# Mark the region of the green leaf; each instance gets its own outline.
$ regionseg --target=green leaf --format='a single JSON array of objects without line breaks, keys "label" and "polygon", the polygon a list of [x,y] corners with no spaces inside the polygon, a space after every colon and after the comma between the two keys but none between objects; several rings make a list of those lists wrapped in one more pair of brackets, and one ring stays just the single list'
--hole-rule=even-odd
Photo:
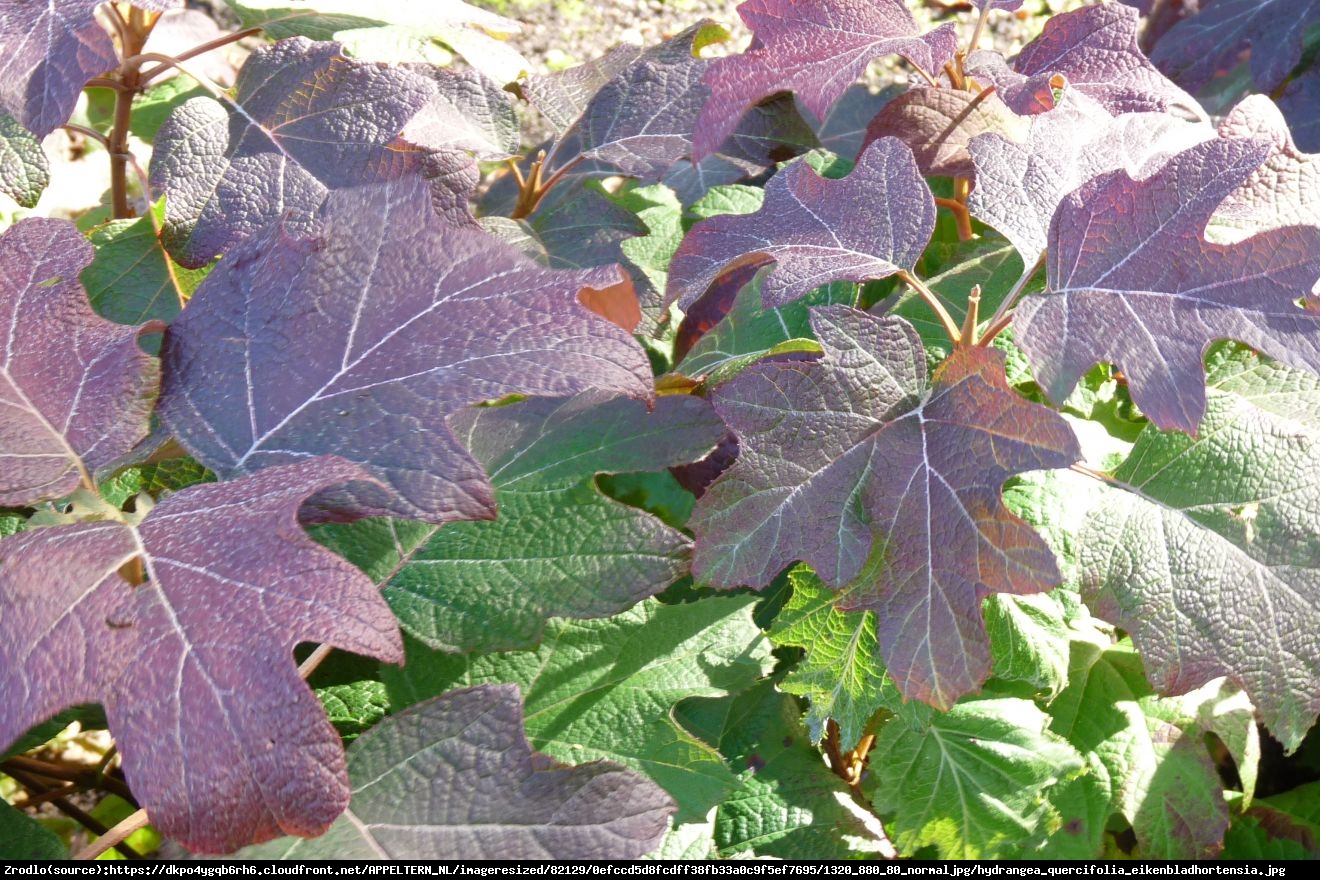
[{"label": "green leaf", "polygon": [[208,269],[188,270],[175,264],[164,251],[150,216],[133,220],[113,220],[93,230],[89,238],[96,249],[94,260],[80,275],[93,307],[104,317],[122,324],[136,325],[150,320],[171,321],[207,274]]},{"label": "green leaf", "polygon": [[806,697],[810,703],[805,719],[813,742],[819,742],[825,734],[825,723],[831,718],[839,725],[842,750],[855,748],[872,716],[880,709],[889,706],[897,691],[890,682],[887,695],[881,691],[887,680],[878,645],[874,611],[839,612],[834,606],[837,594],[804,564],[789,571],[793,593],[767,633],[776,646],[796,646],[805,649],[805,656],[780,684],[781,691]]},{"label": "green leaf", "polygon": [[[1225,840],[1224,858],[1320,858],[1320,782],[1310,782],[1271,797],[1255,800],[1243,816],[1236,816]],[[1263,855],[1254,855],[1259,850]]]},{"label": "green leaf", "polygon": [[643,187],[627,187],[616,194],[606,194],[611,201],[636,215],[646,226],[647,234],[622,240],[620,247],[629,264],[646,282],[639,294],[644,321],[635,332],[647,335],[653,334],[663,310],[661,302],[667,283],[669,264],[682,238],[682,206],[673,191],[661,183]]},{"label": "green leaf", "polygon": [[1003,681],[1023,681],[1033,686],[1049,698],[1056,696],[1066,685],[1069,659],[1067,611],[1055,593],[1018,596],[999,593],[988,598],[983,607],[992,649],[992,675]]},{"label": "green leaf", "polygon": [[87,704],[66,709],[51,719],[34,727],[0,754],[0,758],[5,758],[32,750],[53,739],[72,723],[79,722],[84,730],[92,729],[103,730],[108,727],[103,708],[98,704]]},{"label": "green leaf", "polygon": [[2,800],[0,800],[0,859],[19,861],[69,859],[69,851],[56,834]]},{"label": "green leaf", "polygon": [[199,483],[216,481],[216,475],[190,457],[164,459],[159,462],[124,469],[99,485],[99,490],[104,500],[121,509],[128,500],[141,492],[145,492],[157,499],[164,493],[172,492]]},{"label": "green leaf", "polygon": [[800,720],[798,704],[792,697],[775,692],[774,683],[766,680],[738,697],[688,702],[679,707],[679,720],[717,747],[739,774],[739,787],[720,804],[716,816],[716,837],[721,857],[754,856],[790,859],[859,859],[880,851],[883,839],[878,821],[854,801],[847,785],[829,770]]},{"label": "green leaf", "polygon": [[457,651],[520,650],[537,645],[549,617],[591,618],[610,615],[660,591],[687,572],[689,540],[648,513],[615,502],[598,491],[593,479],[597,473],[662,467],[698,459],[724,438],[725,428],[705,401],[689,397],[661,397],[650,414],[641,401],[589,393],[565,400],[536,399],[505,407],[473,408],[451,419],[451,426],[484,467],[496,490],[499,515],[495,521],[451,523],[441,527],[420,527],[413,523],[372,521],[320,528],[316,537],[383,583],[383,592],[407,633],[433,647]]},{"label": "green leaf", "polygon": [[1196,438],[1148,427],[1114,477],[1120,488],[1107,490],[1080,537],[1086,592],[1097,612],[1130,631],[1158,692],[1183,693],[1225,674],[1248,693],[1269,730],[1292,752],[1320,713],[1320,378],[1261,360],[1251,369],[1236,367],[1211,377],[1206,413]]},{"label": "green leaf", "polygon": [[[928,279],[927,286],[935,292],[957,325],[961,326],[967,310],[968,298],[971,288],[978,283],[983,288],[978,312],[982,323],[986,322],[1023,273],[1022,261],[1016,250],[1001,239],[988,237],[952,244],[946,258],[938,264],[939,273]],[[952,351],[952,342],[939,319],[929,305],[913,291],[905,289],[889,311],[906,319],[916,328],[927,350],[945,357]]]},{"label": "green leaf", "polygon": [[49,162],[37,138],[9,115],[0,111],[0,195],[8,196],[22,207],[29,208],[35,207],[50,179]]},{"label": "green leaf", "polygon": [[315,693],[322,703],[330,720],[345,742],[350,742],[384,718],[390,711],[391,703],[384,684],[374,680],[363,680],[354,683],[334,685],[315,689]]},{"label": "green leaf", "polygon": [[1251,710],[1234,687],[1221,690],[1219,685],[1179,699],[1162,699],[1151,694],[1139,657],[1129,646],[1109,644],[1101,632],[1073,639],[1068,686],[1048,708],[1054,720],[1050,728],[1085,753],[1093,753],[1108,772],[1110,805],[1131,823],[1140,847],[1139,853],[1144,858],[1183,859],[1213,857],[1218,853],[1229,819],[1218,774],[1203,741],[1203,722],[1221,716],[1215,723],[1240,745],[1239,760],[1253,780],[1259,744],[1247,741],[1255,731]]},{"label": "green leaf", "polygon": [[916,726],[896,720],[884,726],[871,753],[875,808],[887,819],[885,827],[901,854],[909,854],[927,844],[935,847],[941,858],[1029,858],[1069,821],[1051,800],[1062,793],[1070,805],[1076,794],[1065,785],[1084,771],[1085,760],[1071,745],[1047,729],[1049,719],[1032,701],[1012,698],[965,699],[946,713],[933,713],[925,725]]},{"label": "green leaf", "polygon": [[1224,848],[1220,857],[1225,860],[1317,860],[1320,856],[1316,848],[1294,838],[1274,836],[1261,818],[1254,815],[1235,815],[1224,839]]},{"label": "green leaf", "polygon": [[714,186],[687,209],[687,219],[690,223],[726,214],[748,214],[760,210],[764,201],[764,192],[763,188],[737,184]]},{"label": "green leaf", "polygon": [[394,705],[406,705],[453,688],[492,682],[519,683],[524,694],[527,735],[535,749],[573,764],[604,758],[641,771],[670,793],[680,806],[676,822],[699,821],[735,787],[735,778],[715,749],[680,728],[673,719],[673,707],[678,701],[695,696],[720,696],[741,691],[767,672],[773,664],[772,650],[751,618],[755,596],[709,598],[681,605],[661,605],[652,599],[607,620],[550,622],[543,644],[536,651],[462,657],[429,651],[415,641],[407,639],[407,659],[404,668],[382,667],[382,675]]},{"label": "green leaf", "polygon": [[518,22],[457,0],[428,0],[424,4],[402,0],[380,0],[367,6],[355,0],[227,0],[244,27],[262,26],[267,37],[277,40],[300,35],[316,40],[341,42],[349,53],[366,60],[396,63],[407,61],[430,63],[444,60],[428,52],[427,45],[432,38],[445,43],[473,66],[501,85],[514,81],[522,72],[532,69],[524,57],[494,35],[507,36],[522,30]]},{"label": "green leaf", "polygon": [[708,384],[718,384],[730,378],[741,369],[770,354],[793,350],[819,352],[809,320],[811,307],[835,304],[852,305],[856,300],[857,286],[850,282],[834,282],[818,288],[800,299],[774,309],[762,310],[761,284],[765,276],[763,271],[739,290],[727,315],[697,340],[677,366],[678,371],[689,376],[707,376]]}]

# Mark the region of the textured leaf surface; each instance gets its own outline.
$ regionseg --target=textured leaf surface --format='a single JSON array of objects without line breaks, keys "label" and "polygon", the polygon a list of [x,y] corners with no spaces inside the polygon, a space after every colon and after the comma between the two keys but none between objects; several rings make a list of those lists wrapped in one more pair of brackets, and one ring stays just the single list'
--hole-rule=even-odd
[{"label": "textured leaf surface", "polygon": [[[351,510],[389,512],[434,521],[491,518],[493,499],[487,478],[443,421],[465,405],[515,392],[562,396],[592,385],[645,398],[650,394],[650,370],[644,353],[628,334],[578,304],[580,290],[617,288],[621,277],[615,268],[580,273],[544,270],[480,232],[449,228],[432,214],[424,186],[406,181],[400,184],[332,194],[308,238],[280,226],[242,244],[213,271],[166,337],[166,377],[159,413],[185,446],[206,465],[226,477],[315,454],[333,453],[361,463],[390,487],[388,495],[370,487],[341,493],[326,503]],[[378,218],[364,227],[362,217]]]},{"label": "textured leaf surface", "polygon": [[1228,242],[1243,240],[1258,232],[1318,222],[1317,209],[1320,205],[1320,155],[1306,154],[1297,148],[1283,115],[1270,99],[1262,95],[1254,95],[1246,98],[1235,107],[1219,126],[1219,135],[1230,138],[1263,140],[1271,143],[1271,151],[1262,165],[1221,203],[1211,221],[1214,240]]},{"label": "textured leaf surface", "polygon": [[782,691],[807,697],[810,705],[805,720],[813,742],[820,742],[826,733],[826,722],[832,718],[838,725],[841,750],[850,750],[857,745],[873,715],[888,703],[880,691],[886,674],[879,652],[876,617],[872,611],[842,612],[833,607],[837,594],[808,568],[800,565],[788,574],[794,592],[766,634],[778,646],[798,646],[806,652],[803,658],[779,685]]},{"label": "textured leaf surface", "polygon": [[38,139],[25,129],[11,116],[0,111],[0,194],[7,196],[23,207],[30,208],[34,207],[49,182],[49,162]]},{"label": "textured leaf surface", "polygon": [[[1074,436],[1059,416],[1014,394],[1004,379],[1002,354],[983,348],[957,350],[927,383],[924,353],[914,330],[905,322],[834,306],[814,310],[813,325],[825,355],[820,363],[768,363],[747,370],[715,392],[713,402],[742,445],[738,460],[699,501],[690,524],[697,535],[693,574],[718,586],[765,586],[787,563],[806,561],[831,587],[847,592],[840,608],[877,610],[881,650],[889,671],[905,695],[944,707],[979,685],[989,671],[989,652],[980,611],[982,599],[994,592],[1030,593],[1052,588],[1059,577],[1052,553],[1035,532],[1001,506],[1000,487],[1013,472],[1066,466],[1080,457]],[[864,582],[853,583],[873,554],[885,564],[868,568]]]},{"label": "textured leaf surface", "polygon": [[435,93],[407,124],[400,135],[403,140],[430,149],[455,148],[470,151],[480,158],[490,160],[503,159],[518,152],[520,143],[518,119],[508,93],[477,70],[454,70],[436,67],[413,68],[429,77],[436,85]]},{"label": "textured leaf surface", "polygon": [[71,493],[85,476],[129,451],[147,432],[158,376],[157,364],[138,348],[137,338],[142,328],[119,326],[94,314],[77,276],[92,259],[92,248],[70,222],[56,220],[29,219],[15,225],[0,236],[0,353],[0,505],[18,506]]},{"label": "textured leaf surface", "polygon": [[[1320,788],[1320,783],[1310,782],[1271,797],[1254,800],[1245,814],[1249,823],[1243,834],[1235,838],[1234,830],[1238,830],[1239,822],[1237,816],[1226,838],[1224,858],[1320,858]],[[1256,853],[1246,847],[1258,848]]]},{"label": "textured leaf surface", "polygon": [[[812,337],[809,316],[811,307],[836,304],[853,305],[858,292],[854,284],[843,282],[826,284],[796,300],[774,309],[762,309],[762,293],[765,274],[760,274],[740,287],[727,314],[697,339],[677,366],[679,372],[692,377],[707,376],[710,384],[716,384],[766,355],[795,350],[817,350]],[[694,312],[690,310],[682,326],[687,329]],[[717,280],[717,287],[731,277],[731,272]]]},{"label": "textured leaf surface", "polygon": [[1206,84],[1218,71],[1232,67],[1245,47],[1250,46],[1250,70],[1257,89],[1269,92],[1283,81],[1301,59],[1303,38],[1309,27],[1320,23],[1320,0],[1216,0],[1202,6],[1198,13],[1185,18],[1163,35],[1152,52],[1152,59],[1160,68],[1187,88],[1195,90]]},{"label": "textured leaf surface", "polygon": [[973,177],[974,171],[967,146],[971,138],[990,132],[1000,133],[1010,141],[1018,142],[1026,138],[1030,121],[1014,114],[995,93],[981,96],[953,89],[919,88],[907,92],[890,101],[867,126],[866,144],[885,137],[895,137],[910,146],[922,174],[932,176]]},{"label": "textured leaf surface", "polygon": [[1163,75],[1138,46],[1139,15],[1135,9],[1121,3],[1101,3],[1053,16],[1046,23],[1040,36],[1025,47],[1013,62],[1014,71],[1028,77],[1062,74],[1070,86],[1094,99],[1115,115],[1147,111],[1165,111],[1175,106],[1200,111],[1194,99]]},{"label": "textured leaf surface", "polygon": [[769,671],[774,662],[769,645],[750,616],[754,597],[716,598],[680,605],[661,605],[652,599],[604,621],[551,622],[542,646],[533,652],[459,656],[427,651],[409,639],[407,664],[402,670],[382,669],[395,703],[406,704],[448,689],[492,682],[518,683],[524,692],[527,735],[534,747],[563,762],[609,759],[644,773],[670,793],[680,807],[675,821],[699,821],[736,786],[733,775],[715,750],[679,727],[672,717],[676,702],[694,696],[716,697],[740,692]]},{"label": "textured leaf surface", "polygon": [[349,742],[382,720],[389,713],[390,705],[384,684],[371,678],[348,684],[333,685],[316,689],[316,694],[325,709],[328,718],[345,742]]},{"label": "textured leaf surface", "polygon": [[726,429],[707,403],[692,397],[661,397],[650,415],[641,402],[589,392],[567,400],[532,400],[513,406],[467,410],[450,420],[457,436],[485,468],[495,488],[500,516],[493,522],[447,524],[442,529],[399,521],[378,521],[325,528],[319,538],[383,581],[384,593],[408,633],[433,647],[459,652],[524,649],[537,645],[549,617],[594,618],[616,613],[660,591],[686,572],[691,542],[647,513],[605,498],[592,483],[596,473],[652,470],[700,459],[724,437]]},{"label": "textured leaf surface", "polygon": [[1123,169],[1135,180],[1149,177],[1174,155],[1214,136],[1211,128],[1184,122],[1166,114],[1142,113],[1113,118],[1097,104],[1076,93],[1070,93],[1050,111],[1030,117],[1030,134],[1019,144],[993,133],[975,137],[967,147],[975,170],[976,186],[967,202],[973,215],[999,230],[1015,245],[1027,265],[1034,265],[1046,249],[1051,220],[1064,196],[1090,179],[1108,171]]},{"label": "textured leaf surface", "polygon": [[1072,746],[1047,730],[1049,718],[1030,700],[1002,698],[965,701],[919,725],[900,718],[885,725],[872,751],[870,765],[874,777],[873,804],[882,816],[892,816],[884,825],[900,853],[910,853],[923,846],[934,845],[942,858],[1028,858],[1062,822],[1050,798],[1083,769],[1084,760]]},{"label": "textured leaf surface", "polygon": [[775,692],[773,683],[765,680],[739,696],[725,699],[691,701],[679,706],[679,720],[707,741],[716,744],[738,775],[738,788],[717,808],[715,832],[720,857],[766,857],[788,859],[860,859],[880,850],[879,823],[856,804],[846,785],[828,769],[803,726],[795,699]]},{"label": "textured leaf surface", "polygon": [[151,184],[166,196],[166,222],[163,239],[168,249],[184,266],[199,267],[272,221],[281,220],[295,229],[306,230],[327,191],[416,171],[416,160],[408,153],[387,149],[407,121],[432,98],[436,88],[430,80],[407,69],[352,61],[342,55],[340,45],[295,38],[256,50],[242,68],[232,99],[223,104],[210,98],[194,98],[177,109],[158,133],[151,165]]},{"label": "textured leaf surface", "polygon": [[912,268],[931,238],[935,220],[935,205],[908,148],[892,137],[872,143],[849,176],[837,181],[820,177],[803,161],[774,176],[766,186],[763,209],[752,215],[713,217],[691,230],[678,249],[670,268],[668,296],[685,307],[697,299],[724,271],[750,261],[771,258],[777,263],[774,273],[762,284],[763,306],[770,308],[782,305],[831,280],[882,278]]},{"label": "textured leaf surface", "polygon": [[523,712],[516,686],[484,685],[435,697],[387,719],[350,747],[347,762],[353,797],[347,811],[323,837],[311,840],[282,840],[243,850],[234,857],[249,859],[432,859],[438,855],[458,859],[635,859],[658,845],[674,802],[651,781],[616,764],[600,761],[573,767],[555,766],[532,751],[523,732]]},{"label": "textured leaf surface", "polygon": [[69,859],[69,851],[56,834],[33,819],[3,801],[0,801],[0,858],[17,861]]},{"label": "textured leaf surface", "polygon": [[[319,834],[342,812],[348,798],[341,742],[293,662],[292,650],[299,641],[322,642],[396,663],[403,655],[394,618],[369,579],[310,540],[297,525],[297,510],[307,497],[327,485],[365,477],[360,469],[342,461],[318,458],[237,481],[192,487],[163,499],[136,528],[110,521],[36,529],[0,541],[0,626],[0,699],[14,708],[0,722],[0,741],[7,743],[64,706],[93,701],[103,702],[131,786],[162,832],[201,852],[222,852],[284,833]],[[133,559],[141,560],[149,581],[133,589],[116,572]]]},{"label": "textured leaf surface", "polygon": [[1196,430],[1205,406],[1202,354],[1213,340],[1233,338],[1295,366],[1320,370],[1320,324],[1310,292],[1320,274],[1320,228],[1312,226],[1270,231],[1234,245],[1216,245],[1203,238],[1205,227],[1219,203],[1246,180],[1266,156],[1267,146],[1250,141],[1216,140],[1188,149],[1145,181],[1135,181],[1118,170],[1092,180],[1062,201],[1049,231],[1046,296],[1027,297],[1016,310],[1015,339],[1029,357],[1043,389],[1056,401],[1064,400],[1085,371],[1098,362],[1112,362],[1129,377],[1132,399],[1155,424],[1166,429]]},{"label": "textured leaf surface", "polygon": [[952,57],[957,43],[952,23],[923,35],[902,0],[812,0],[798,4],[784,0],[747,0],[738,7],[739,14],[755,36],[753,46],[743,54],[714,61],[705,79],[712,95],[699,116],[694,136],[694,158],[699,159],[717,150],[751,106],[779,91],[793,91],[819,120],[826,117],[831,106],[856,81],[873,58],[897,53],[931,74]]},{"label": "textured leaf surface", "polygon": [[95,75],[109,71],[116,66],[114,48],[109,36],[95,20],[93,14],[99,0],[50,0],[46,3],[10,2],[0,6],[0,111],[7,111],[26,128],[42,138],[69,120],[84,84]]},{"label": "textured leaf surface", "polygon": [[592,95],[578,120],[565,132],[555,150],[558,165],[575,154],[607,162],[626,174],[656,181],[671,165],[691,152],[693,126],[710,92],[700,81],[711,62],[693,56],[693,46],[708,23],[700,23],[658,46],[645,51]]},{"label": "textured leaf surface", "polygon": [[[1084,752],[1094,752],[1108,771],[1110,807],[1131,822],[1144,858],[1163,859],[1209,858],[1218,854],[1230,815],[1221,793],[1223,786],[1193,718],[1180,717],[1174,705],[1163,705],[1150,691],[1139,659],[1130,647],[1114,646],[1086,638],[1072,639],[1068,686],[1050,706],[1052,729]],[[1248,727],[1253,725],[1250,704],[1238,713]]]},{"label": "textured leaf surface", "polygon": [[1295,749],[1320,712],[1320,623],[1316,610],[1320,602],[1320,546],[1316,538],[1320,516],[1320,379],[1272,364],[1263,364],[1215,382],[1198,439],[1148,428],[1115,476],[1129,491],[1112,490],[1092,515],[1082,537],[1081,559],[1087,588],[1101,603],[1097,611],[1130,631],[1158,691],[1180,694],[1224,675],[1247,691],[1269,730],[1290,750]]}]

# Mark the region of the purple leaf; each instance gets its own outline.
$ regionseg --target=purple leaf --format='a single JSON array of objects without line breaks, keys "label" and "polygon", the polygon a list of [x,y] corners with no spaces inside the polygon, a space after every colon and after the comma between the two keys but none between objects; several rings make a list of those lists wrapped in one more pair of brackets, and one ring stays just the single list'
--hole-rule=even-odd
[{"label": "purple leaf", "polygon": [[1028,267],[1033,266],[1045,250],[1051,219],[1064,196],[1091,178],[1120,167],[1135,179],[1143,179],[1158,170],[1171,156],[1214,136],[1210,127],[1181,121],[1168,114],[1142,113],[1111,117],[1100,105],[1078,92],[1067,92],[1056,108],[1030,117],[1030,133],[1024,143],[1014,143],[994,134],[979,135],[967,146],[975,169],[976,186],[967,202],[973,215],[999,230],[1016,247]]},{"label": "purple leaf", "polygon": [[739,14],[756,37],[752,47],[743,54],[715,60],[705,78],[712,95],[700,114],[694,135],[693,159],[699,161],[719,148],[747,110],[760,101],[780,91],[793,91],[818,119],[824,119],[833,103],[856,81],[873,58],[897,53],[928,73],[937,72],[956,50],[956,37],[952,23],[924,35],[901,0],[747,0],[738,7]]},{"label": "purple leaf", "polygon": [[1136,10],[1120,4],[1106,3],[1085,7],[1049,18],[1038,38],[1026,46],[1013,62],[1014,71],[1027,77],[1049,74],[1062,74],[1071,86],[1099,102],[1114,114],[1149,111],[1164,112],[1177,105],[1201,116],[1198,102],[1162,74],[1141,51],[1137,43],[1138,17]]},{"label": "purple leaf", "polygon": [[70,222],[57,220],[31,219],[22,221],[0,235],[0,427],[0,506],[19,506],[68,494],[100,467],[126,453],[146,434],[158,383],[157,363],[137,347],[139,334],[160,329],[160,325],[123,326],[101,318],[93,311],[77,276],[93,259],[93,248]]},{"label": "purple leaf", "polygon": [[1279,99],[1279,107],[1289,122],[1292,134],[1301,149],[1320,153],[1320,66],[1314,66],[1290,82]]},{"label": "purple leaf", "polygon": [[1216,73],[1236,65],[1243,50],[1251,46],[1250,65],[1252,79],[1260,90],[1269,91],[1281,84],[1301,59],[1304,35],[1311,26],[1320,23],[1320,0],[1215,0],[1205,3],[1197,14],[1184,19],[1163,35],[1152,53],[1152,60],[1166,73],[1188,89],[1197,90],[1211,80]]},{"label": "purple leaf", "polygon": [[984,348],[958,348],[927,383],[923,348],[913,328],[898,318],[877,318],[839,305],[813,310],[813,324],[825,356],[817,363],[764,363],[749,369],[713,393],[715,408],[739,437],[739,459],[699,500],[690,524],[697,536],[693,575],[720,587],[764,586],[791,561],[804,560],[841,595],[840,608],[878,611],[881,649],[889,671],[905,695],[945,708],[980,685],[989,671],[989,645],[980,611],[981,601],[992,592],[1032,593],[1052,588],[1060,579],[1053,555],[1038,534],[1002,506],[999,489],[1010,475],[1029,470],[1066,466],[1080,458],[1077,443],[1062,417],[1013,393],[1004,377],[1002,353]]},{"label": "purple leaf", "polygon": [[566,767],[532,751],[524,730],[522,702],[516,684],[487,684],[434,697],[391,716],[358,739],[349,749],[349,772],[353,785],[353,802],[334,830],[318,840],[280,840],[236,855],[248,859],[431,859],[437,857],[470,860],[501,859],[635,859],[656,848],[676,807],[668,795],[647,777],[607,760]]},{"label": "purple leaf", "polygon": [[603,85],[588,102],[580,118],[564,134],[554,153],[561,158],[576,154],[609,163],[628,175],[657,181],[668,168],[691,152],[692,132],[699,112],[709,97],[709,90],[700,80],[711,62],[693,56],[693,46],[709,21],[691,27],[660,46],[647,51]]},{"label": "purple leaf", "polygon": [[916,88],[904,93],[888,103],[870,123],[866,133],[866,145],[884,137],[896,137],[910,147],[923,174],[933,176],[971,177],[975,172],[966,145],[974,136],[995,131],[1014,143],[1024,140],[1029,130],[1029,121],[1015,114],[992,92],[977,95],[965,91],[941,88]]},{"label": "purple leaf", "polygon": [[117,61],[110,37],[95,20],[93,13],[100,0],[51,0],[45,3],[9,2],[0,5],[0,110],[6,110],[38,137],[44,137],[66,122],[74,111],[79,95],[88,79],[115,68]]},{"label": "purple leaf", "polygon": [[1320,156],[1306,154],[1297,148],[1280,111],[1267,96],[1253,95],[1242,100],[1220,124],[1219,135],[1226,138],[1263,140],[1271,144],[1271,151],[1263,164],[1221,203],[1212,222],[1219,225],[1212,227],[1216,241],[1239,241],[1258,232],[1294,225],[1315,224],[1320,203]]},{"label": "purple leaf", "polygon": [[422,65],[408,65],[410,69],[431,79],[436,85],[435,92],[404,128],[400,136],[402,140],[429,150],[466,150],[484,160],[501,160],[518,153],[520,144],[519,122],[508,93],[478,71],[471,69],[458,71]]},{"label": "purple leaf", "polygon": [[643,53],[637,45],[623,43],[613,47],[604,56],[570,68],[545,75],[531,75],[520,83],[520,89],[530,103],[534,106],[560,131],[567,129],[582,115],[593,95],[624,70]]},{"label": "purple leaf", "polygon": [[1062,201],[1048,234],[1047,295],[1027,297],[1016,310],[1015,339],[1029,357],[1042,387],[1053,400],[1063,401],[1084,372],[1098,362],[1113,362],[1128,376],[1133,401],[1161,428],[1195,432],[1205,407],[1203,352],[1215,339],[1236,339],[1294,366],[1320,371],[1320,322],[1310,290],[1320,275],[1320,228],[1312,226],[1274,230],[1233,245],[1207,243],[1202,234],[1216,207],[1257,169],[1268,153],[1268,145],[1251,141],[1211,140],[1181,153],[1148,180],[1134,181],[1122,170],[1092,180]]},{"label": "purple leaf", "polygon": [[756,214],[715,216],[697,225],[683,240],[670,267],[667,297],[686,307],[700,297],[723,272],[748,263],[773,258],[778,265],[763,285],[764,306],[771,309],[795,299],[828,281],[884,278],[901,270],[911,270],[929,242],[935,223],[935,204],[909,149],[894,138],[877,140],[863,153],[852,173],[840,180],[823,179],[801,161],[772,178],[765,188],[765,204]]},{"label": "purple leaf", "polygon": [[203,265],[276,218],[292,228],[306,229],[328,190],[416,173],[415,151],[388,148],[412,116],[432,98],[436,87],[430,80],[406,69],[348,60],[337,43],[314,43],[298,36],[255,51],[241,70],[232,101],[222,104],[209,98],[194,98],[178,108],[158,131],[151,169],[151,183],[166,195],[166,217],[163,241],[178,261],[189,268]]},{"label": "purple leaf", "polygon": [[[342,746],[315,696],[300,678],[291,652],[300,641],[322,642],[389,662],[402,661],[402,644],[394,617],[369,578],[304,535],[297,522],[297,509],[310,495],[329,485],[368,478],[360,469],[340,460],[316,458],[229,483],[194,486],[164,498],[137,527],[112,521],[35,529],[0,541],[0,622],[0,696],[11,708],[0,723],[0,742],[10,743],[33,724],[74,703],[103,702],[131,785],[158,829],[199,852],[222,852],[282,834],[319,835],[341,813],[349,798]],[[137,559],[148,580],[131,587],[117,572]]]},{"label": "purple leaf", "polygon": [[306,237],[279,225],[235,248],[210,275],[166,336],[161,416],[195,457],[225,477],[313,455],[333,453],[359,463],[390,489],[345,490],[329,501],[337,510],[389,512],[436,522],[493,517],[493,498],[486,476],[444,423],[447,415],[468,404],[517,392],[558,397],[594,386],[648,399],[652,375],[645,354],[627,333],[592,314],[577,301],[583,288],[604,289],[618,286],[623,275],[616,267],[579,272],[544,270],[484,233],[448,227],[432,214],[426,190],[419,181],[333,192]]}]

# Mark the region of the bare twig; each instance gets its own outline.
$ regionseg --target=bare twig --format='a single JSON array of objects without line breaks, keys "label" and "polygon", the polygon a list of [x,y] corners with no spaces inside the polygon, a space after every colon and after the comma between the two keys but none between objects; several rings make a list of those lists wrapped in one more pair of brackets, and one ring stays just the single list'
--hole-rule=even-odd
[{"label": "bare twig", "polygon": [[111,848],[119,848],[127,845],[123,842],[135,832],[149,824],[149,817],[145,809],[139,809],[112,827],[108,829],[95,840],[72,857],[75,860],[93,860]]}]

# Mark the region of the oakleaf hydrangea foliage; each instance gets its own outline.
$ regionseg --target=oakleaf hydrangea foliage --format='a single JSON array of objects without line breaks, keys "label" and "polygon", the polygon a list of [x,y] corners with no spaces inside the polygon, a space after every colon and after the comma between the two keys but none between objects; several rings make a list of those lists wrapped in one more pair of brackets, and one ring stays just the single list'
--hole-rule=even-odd
[{"label": "oakleaf hydrangea foliage", "polygon": [[[1316,786],[1261,779],[1265,739],[1291,753],[1311,747],[1320,704],[1320,129],[1320,3],[1207,1],[1175,21],[1107,0],[1034,21],[1032,0],[979,0],[963,15],[917,0],[746,0],[737,10],[754,40],[711,57],[725,30],[713,21],[552,74],[528,74],[512,20],[460,3],[232,2],[243,29],[171,57],[146,46],[178,23],[175,2],[0,1],[0,195],[0,325],[0,771],[15,781],[17,807],[52,798],[46,778],[127,798],[158,831],[191,852],[269,858],[866,858],[927,853],[966,858],[1239,857],[1313,847],[1305,805]],[[40,139],[63,127],[106,149],[111,217],[27,218],[54,172]],[[67,772],[38,748],[70,720],[109,727],[116,749],[103,774]],[[0,806],[0,856],[68,853],[32,814]],[[232,88],[201,76],[195,58],[247,41]],[[990,46],[997,25],[1015,17],[1042,26],[1009,57]],[[530,107],[555,131],[524,153],[519,128]],[[151,143],[150,163],[133,154],[129,132]]]}]

